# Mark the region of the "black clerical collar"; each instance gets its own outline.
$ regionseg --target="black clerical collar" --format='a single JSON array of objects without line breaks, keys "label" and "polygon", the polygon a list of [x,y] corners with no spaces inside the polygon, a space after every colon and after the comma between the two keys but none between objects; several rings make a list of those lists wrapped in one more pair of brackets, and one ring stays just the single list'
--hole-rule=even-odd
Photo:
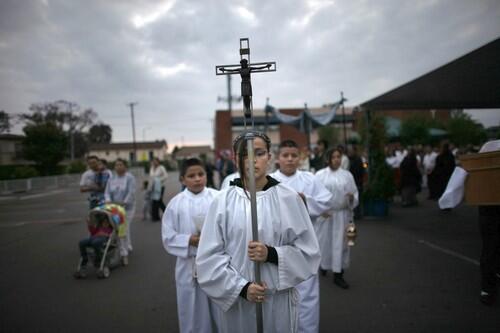
[{"label": "black clerical collar", "polygon": [[[279,183],[280,182],[268,175],[266,175],[267,182],[263,188],[262,191],[265,191],[269,189],[274,186],[278,185]],[[230,181],[230,186],[234,186],[233,185],[243,188],[243,184],[242,183],[241,178],[235,178],[234,180]]]}]

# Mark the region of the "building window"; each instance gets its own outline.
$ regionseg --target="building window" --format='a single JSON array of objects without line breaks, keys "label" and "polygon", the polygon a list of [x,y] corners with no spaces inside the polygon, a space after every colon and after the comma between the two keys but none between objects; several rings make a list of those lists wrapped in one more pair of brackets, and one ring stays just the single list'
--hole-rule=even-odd
[{"label": "building window", "polygon": [[154,152],[153,151],[149,151],[149,161],[152,161],[154,157]]}]

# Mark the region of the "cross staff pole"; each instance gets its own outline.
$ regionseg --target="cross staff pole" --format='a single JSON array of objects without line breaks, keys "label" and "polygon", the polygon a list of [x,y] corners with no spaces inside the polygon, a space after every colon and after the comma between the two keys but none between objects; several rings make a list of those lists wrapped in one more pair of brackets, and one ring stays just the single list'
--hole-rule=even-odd
[{"label": "cross staff pole", "polygon": [[[254,127],[251,78],[251,73],[276,71],[276,62],[250,63],[250,50],[248,38],[240,38],[240,65],[226,65],[216,66],[216,75],[226,75],[239,74],[241,77],[241,94],[244,104],[244,121],[245,131],[247,128],[247,119],[251,121],[252,130]],[[252,233],[253,241],[258,241],[258,229],[257,212],[256,195],[255,170],[251,163],[255,162],[254,147],[254,141],[255,137],[253,133],[247,133],[245,136],[249,165],[249,184],[248,184],[250,195],[252,227]],[[258,333],[263,333],[263,320],[262,303],[256,302],[256,320]],[[261,285],[260,263],[255,261],[254,268],[255,282]]]}]

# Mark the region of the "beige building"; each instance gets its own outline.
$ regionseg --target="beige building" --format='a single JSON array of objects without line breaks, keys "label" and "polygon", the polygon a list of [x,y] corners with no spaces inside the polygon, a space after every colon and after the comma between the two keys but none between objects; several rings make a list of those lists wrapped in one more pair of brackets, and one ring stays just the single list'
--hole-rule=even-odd
[{"label": "beige building", "polygon": [[213,150],[210,146],[206,145],[202,146],[185,146],[178,149],[175,153],[175,154],[174,158],[177,160],[181,160],[189,158],[201,158],[204,156],[208,159],[212,161],[214,160],[214,155]]},{"label": "beige building", "polygon": [[143,142],[135,142],[135,150],[137,153],[137,159],[134,158],[134,144],[130,142],[103,144],[94,144],[90,145],[88,155],[95,155],[99,158],[103,158],[111,162],[119,158],[126,160],[130,162],[135,160],[140,161],[149,161],[153,159],[153,157],[157,157],[162,161],[167,159],[167,152],[168,146],[166,140],[161,141]]},{"label": "beige building", "polygon": [[0,134],[0,165],[7,165],[24,164],[27,162],[22,159],[22,141],[24,136],[20,135],[8,134]]}]

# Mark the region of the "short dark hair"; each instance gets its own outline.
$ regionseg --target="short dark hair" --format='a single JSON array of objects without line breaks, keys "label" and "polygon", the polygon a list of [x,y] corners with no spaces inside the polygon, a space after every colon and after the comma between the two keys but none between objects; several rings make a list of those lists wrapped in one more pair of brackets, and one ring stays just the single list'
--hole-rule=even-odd
[{"label": "short dark hair", "polygon": [[115,164],[118,162],[120,162],[124,164],[124,166],[128,168],[128,162],[125,160],[121,158],[119,158],[115,160]]},{"label": "short dark hair", "polygon": [[284,148],[299,148],[297,143],[295,141],[288,139],[283,141],[282,141],[279,146],[279,149]]},{"label": "short dark hair", "polygon": [[329,146],[327,141],[323,139],[321,139],[317,141],[317,145],[323,144],[326,150],[327,148],[328,150],[328,146]]},{"label": "short dark hair", "polygon": [[108,166],[108,163],[106,159],[99,159],[99,160],[103,165]]},{"label": "short dark hair", "polygon": [[180,175],[182,177],[184,177],[187,172],[188,168],[194,166],[201,166],[205,171],[205,167],[203,163],[200,159],[196,158],[190,158],[185,160],[184,160],[181,166]]},{"label": "short dark hair", "polygon": [[91,155],[87,156],[86,160],[88,161],[92,159],[99,160],[99,158],[95,155]]}]

